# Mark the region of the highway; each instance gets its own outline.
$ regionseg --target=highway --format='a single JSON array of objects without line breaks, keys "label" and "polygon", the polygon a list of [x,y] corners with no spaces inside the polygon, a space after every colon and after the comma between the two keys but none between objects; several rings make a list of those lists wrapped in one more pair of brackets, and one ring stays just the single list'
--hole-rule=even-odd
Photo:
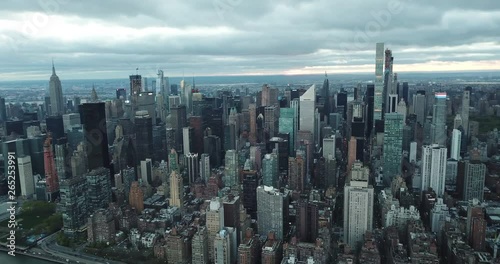
[{"label": "highway", "polygon": [[66,259],[74,263],[99,264],[105,263],[108,264],[123,264],[122,262],[114,261],[87,254],[75,251],[71,249],[57,245],[55,241],[56,236],[61,230],[39,241],[38,244],[43,251],[53,256],[60,258]]}]

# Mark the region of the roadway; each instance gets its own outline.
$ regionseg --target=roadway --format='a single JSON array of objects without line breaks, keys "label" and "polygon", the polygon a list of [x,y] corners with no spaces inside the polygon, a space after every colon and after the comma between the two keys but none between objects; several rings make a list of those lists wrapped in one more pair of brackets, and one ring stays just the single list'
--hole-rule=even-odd
[{"label": "roadway", "polygon": [[70,261],[78,263],[95,264],[100,264],[104,263],[109,264],[124,264],[121,262],[109,260],[92,255],[83,253],[64,247],[58,245],[55,241],[56,236],[61,230],[39,241],[38,244],[43,251],[55,257],[66,259]]}]

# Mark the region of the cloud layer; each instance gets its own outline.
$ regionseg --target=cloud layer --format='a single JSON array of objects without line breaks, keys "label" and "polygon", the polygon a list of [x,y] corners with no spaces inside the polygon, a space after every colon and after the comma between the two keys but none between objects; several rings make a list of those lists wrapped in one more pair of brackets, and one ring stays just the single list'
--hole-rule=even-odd
[{"label": "cloud layer", "polygon": [[25,1],[7,0],[0,11],[0,75],[1,79],[48,79],[52,57],[55,61],[61,79],[90,78],[124,78],[138,67],[144,76],[153,76],[157,68],[163,68],[169,76],[180,76],[184,72],[188,75],[264,74],[302,74],[327,72],[374,72],[375,42],[385,42],[387,47],[393,50],[396,71],[447,71],[500,69],[500,1],[473,2],[462,0],[370,0],[335,1],[329,0],[257,0],[121,1],[115,0],[101,1],[51,0]]}]

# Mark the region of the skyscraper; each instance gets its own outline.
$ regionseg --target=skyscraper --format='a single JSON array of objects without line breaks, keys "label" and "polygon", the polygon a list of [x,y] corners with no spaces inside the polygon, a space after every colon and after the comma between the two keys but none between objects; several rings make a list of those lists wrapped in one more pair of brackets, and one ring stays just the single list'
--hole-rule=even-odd
[{"label": "skyscraper", "polygon": [[293,153],[294,152],[295,144],[295,118],[294,113],[295,115],[295,109],[293,108],[280,108],[279,127],[279,133],[289,134],[289,153]]},{"label": "skyscraper", "polygon": [[171,107],[171,126],[175,131],[175,141],[177,146],[175,146],[175,147],[178,152],[182,152],[183,151],[182,147],[183,139],[183,129],[187,124],[186,106],[185,105],[181,105],[177,107]]},{"label": "skyscraper", "polygon": [[137,162],[147,159],[153,159],[153,135],[152,118],[147,111],[137,111],[135,117],[136,146]]},{"label": "skyscraper", "polygon": [[398,102],[397,111],[395,111],[403,115],[403,119],[405,122],[406,124],[407,109],[407,105],[403,98],[401,98],[399,104]]},{"label": "skyscraper", "polygon": [[144,195],[143,191],[138,182],[134,181],[131,185],[130,189],[129,198],[129,205],[133,208],[135,208],[138,213],[141,213],[144,209]]},{"label": "skyscraper", "polygon": [[224,183],[225,187],[233,187],[238,185],[239,183],[239,165],[238,156],[236,150],[228,150],[226,151],[225,160]]},{"label": "skyscraper", "polygon": [[376,46],[375,70],[374,105],[373,120],[382,120],[382,116],[383,96],[383,92],[384,84],[383,86],[384,62],[384,55],[385,57],[384,48],[384,43],[377,43]]},{"label": "skyscraper", "polygon": [[192,145],[194,129],[191,127],[183,127],[182,129],[182,133],[183,153],[186,154],[193,152],[193,143]]},{"label": "skyscraper", "polygon": [[162,95],[164,107],[165,111],[169,112],[169,106],[170,86],[168,77],[164,77],[164,73],[163,70],[158,70],[158,75],[156,83],[156,92],[157,96],[158,94]]},{"label": "skyscraper", "polygon": [[389,94],[388,97],[387,113],[390,113],[397,112],[398,100],[398,95],[396,94]]},{"label": "skyscraper", "polygon": [[192,241],[192,264],[208,264],[209,262],[208,251],[209,253],[208,236],[207,227],[205,226],[200,226],[198,230],[194,235]]},{"label": "skyscraper", "polygon": [[54,155],[52,149],[52,139],[49,133],[49,135],[45,141],[44,146],[44,163],[46,183],[46,190],[47,200],[52,201],[55,199],[59,191],[59,181],[56,168],[55,163]]},{"label": "skyscraper", "polygon": [[435,102],[433,112],[431,130],[431,144],[437,144],[442,146],[446,146],[447,141],[446,126],[446,107],[447,93],[435,93]]},{"label": "skyscraper", "polygon": [[463,200],[468,201],[476,199],[483,202],[484,196],[484,191],[486,171],[486,165],[478,161],[465,161],[459,163],[459,170],[463,175],[464,182],[463,183]]},{"label": "skyscraper", "polygon": [[450,158],[456,160],[460,160],[461,145],[461,141],[462,135],[461,131],[457,129],[453,129],[452,135],[451,148]]},{"label": "skyscraper", "polygon": [[466,87],[463,93],[462,100],[461,117],[464,130],[464,137],[467,138],[469,137],[469,115],[470,103],[470,99],[471,87]]},{"label": "skyscraper", "polygon": [[214,255],[215,255],[213,246],[216,235],[224,226],[224,208],[221,200],[217,197],[218,198],[212,198],[206,213],[206,224],[208,232],[209,257],[210,261],[214,261]]},{"label": "skyscraper", "polygon": [[21,189],[21,195],[26,198],[31,198],[35,192],[35,185],[34,181],[32,168],[31,157],[29,156],[24,156],[22,157],[18,157],[17,159],[19,174],[19,178]]},{"label": "skyscraper", "polygon": [[201,179],[205,182],[207,182],[209,177],[211,173],[210,158],[209,154],[205,153],[204,152],[201,156],[199,163],[201,164],[199,165],[200,171],[200,175]]},{"label": "skyscraper", "polygon": [[71,178],[62,180],[60,186],[60,203],[62,215],[64,231],[65,235],[72,235],[84,231],[87,226],[87,218],[89,213],[88,208],[88,201],[87,192],[88,190],[86,178],[81,175],[75,176]]},{"label": "skyscraper", "polygon": [[187,169],[187,174],[189,181],[190,184],[194,183],[199,176],[199,172],[200,172],[199,168],[200,163],[198,160],[198,154],[196,153],[188,153],[184,155],[185,157],[185,163],[184,163]]},{"label": "skyscraper", "polygon": [[50,105],[50,114],[53,115],[60,115],[65,114],[64,103],[61,83],[58,76],[56,74],[54,64],[52,61],[52,74],[50,78],[49,85]]},{"label": "skyscraper", "polygon": [[177,171],[173,170],[170,175],[170,206],[174,206],[179,208],[182,209],[183,207],[184,199],[184,194],[183,181],[181,175],[179,175]]},{"label": "skyscraper", "polygon": [[330,136],[332,137],[324,138],[323,141],[323,146],[322,153],[324,158],[329,158],[330,156],[333,158],[335,158],[336,147],[335,136]]},{"label": "skyscraper", "polygon": [[385,50],[384,82],[383,99],[384,97],[383,105],[384,113],[388,113],[389,103],[389,94],[394,94],[395,92],[395,87],[393,87],[393,62],[392,51],[388,49]]},{"label": "skyscraper", "polygon": [[138,94],[136,107],[133,112],[142,111],[147,111],[152,120],[152,125],[156,125],[156,104],[155,100],[156,96],[153,92],[143,92]]},{"label": "skyscraper", "polygon": [[325,78],[322,89],[321,94],[322,98],[323,96],[324,103],[323,107],[323,111],[321,115],[321,120],[325,120],[328,118],[331,111],[330,98],[329,87],[330,89],[329,82],[326,72],[325,73]]},{"label": "skyscraper", "polygon": [[296,191],[303,192],[305,188],[305,175],[306,177],[305,168],[306,170],[305,165],[304,159],[300,156],[295,157],[297,158],[289,157],[288,166],[288,180],[289,188]]},{"label": "skyscraper", "polygon": [[7,121],[7,115],[6,111],[5,98],[1,97],[0,98],[0,122],[4,122]]},{"label": "skyscraper", "polygon": [[350,173],[350,180],[344,188],[344,240],[353,248],[357,248],[358,243],[361,242],[366,231],[371,231],[373,227],[373,213],[374,191],[373,187],[368,185],[369,172],[368,168],[364,167],[357,161],[353,166]]},{"label": "skyscraper", "polygon": [[60,140],[59,144],[55,144],[54,146],[55,152],[55,162],[57,173],[59,179],[66,179],[71,177],[70,164],[68,145],[65,138],[64,138]]},{"label": "skyscraper", "polygon": [[140,163],[140,168],[142,184],[151,185],[153,182],[153,164],[151,159],[149,158],[144,159],[146,160],[141,160]]},{"label": "skyscraper", "polygon": [[87,169],[92,170],[101,167],[110,168],[107,131],[105,113],[105,103],[85,103],[80,106],[80,117],[84,132],[84,136],[86,147],[88,164]]},{"label": "skyscraper", "polygon": [[388,185],[391,183],[393,178],[401,174],[402,166],[402,152],[403,130],[403,115],[396,113],[389,113],[385,115],[384,136],[383,155],[384,163],[383,172],[385,184]]},{"label": "skyscraper", "polygon": [[296,222],[297,236],[301,242],[311,242],[315,241],[318,237],[319,225],[319,209],[317,204],[311,201],[305,200],[298,200],[297,217]]},{"label": "skyscraper", "polygon": [[262,172],[263,184],[267,186],[271,186],[275,188],[278,188],[278,180],[279,182],[278,174],[279,170],[278,165],[278,159],[277,154],[273,152],[273,153],[265,155],[263,160],[262,163]]},{"label": "skyscraper", "polygon": [[288,210],[289,198],[288,193],[281,193],[279,190],[269,186],[259,186],[257,189],[257,209],[258,229],[260,234],[266,234],[271,231],[275,232],[277,239],[283,239],[287,228],[288,219]]},{"label": "skyscraper", "polygon": [[[87,186],[88,202],[89,212],[93,212],[98,209],[103,208],[108,208],[109,204],[112,200],[112,192],[111,179],[109,169],[103,167],[99,167],[101,168],[94,169],[86,173],[85,177],[87,181]],[[114,182],[114,176],[113,179]]]},{"label": "skyscraper", "polygon": [[487,223],[485,219],[484,210],[482,206],[480,205],[478,200],[469,201],[469,203],[467,210],[467,219],[466,234],[469,244],[474,250],[479,251],[484,251],[486,243],[486,231]]},{"label": "skyscraper", "polygon": [[447,160],[447,149],[438,145],[434,144],[435,145],[427,145],[422,147],[422,165],[421,169],[422,177],[422,183],[421,187],[422,191],[426,191],[428,188],[432,188],[435,192],[438,197],[442,197],[444,195],[445,187],[446,170]]},{"label": "skyscraper", "polygon": [[130,97],[131,99],[135,96],[133,95],[138,95],[142,90],[142,79],[141,75],[131,75],[129,76],[130,82]]},{"label": "skyscraper", "polygon": [[426,106],[426,100],[425,91],[418,91],[416,92],[418,93],[413,95],[413,112],[417,117],[417,121],[423,128],[425,120],[425,119],[427,115]]},{"label": "skyscraper", "polygon": [[314,124],[315,108],[315,99],[316,101],[315,85],[312,85],[300,98],[300,111],[299,130],[304,131],[310,131],[314,136],[315,128]]},{"label": "skyscraper", "polygon": [[56,116],[50,116],[46,118],[46,130],[51,133],[52,137],[55,143],[56,141],[60,139],[64,137],[65,137],[65,132],[64,127],[63,118],[60,114]]},{"label": "skyscraper", "polygon": [[236,259],[237,249],[237,245],[235,236],[236,234],[236,229],[229,227],[225,227],[218,232],[214,241],[214,263],[226,264],[230,264],[235,263]]}]

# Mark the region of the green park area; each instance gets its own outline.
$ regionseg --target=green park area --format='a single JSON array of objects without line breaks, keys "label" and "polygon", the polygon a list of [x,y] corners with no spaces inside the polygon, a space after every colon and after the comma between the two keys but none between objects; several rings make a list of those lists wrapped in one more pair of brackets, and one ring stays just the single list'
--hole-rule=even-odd
[{"label": "green park area", "polygon": [[[21,212],[16,217],[17,226],[16,229],[16,239],[19,245],[30,245],[40,238],[55,232],[62,228],[62,219],[61,215],[56,213],[56,204],[42,201],[23,201]],[[8,219],[0,223],[0,239],[4,240],[10,230],[8,227]]]},{"label": "green park area", "polygon": [[500,129],[500,117],[494,116],[476,116],[471,118],[471,120],[476,121],[479,123],[479,133],[486,133],[491,131],[495,128],[496,128]]}]

